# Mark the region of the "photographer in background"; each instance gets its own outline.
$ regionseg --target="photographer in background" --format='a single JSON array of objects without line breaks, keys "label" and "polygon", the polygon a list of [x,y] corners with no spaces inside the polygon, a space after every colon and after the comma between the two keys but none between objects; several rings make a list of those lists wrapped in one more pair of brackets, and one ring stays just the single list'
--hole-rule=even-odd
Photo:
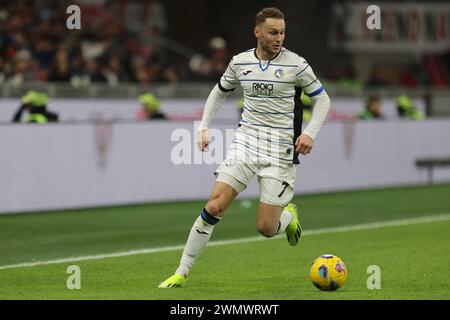
[{"label": "photographer in background", "polygon": [[138,120],[142,120],[163,119],[167,119],[166,115],[159,111],[160,105],[160,100],[151,93],[145,93],[147,94],[140,95],[138,99],[141,105],[141,109],[138,111],[137,116]]},{"label": "photographer in background", "polygon": [[367,98],[367,100],[366,104],[363,110],[358,114],[358,118],[364,120],[377,120],[384,119],[384,115],[382,113],[382,109],[381,98],[377,95],[372,95]]},{"label": "photographer in background", "polygon": [[416,120],[423,120],[424,116],[422,112],[418,111],[416,107],[413,104],[411,100],[408,96],[404,95],[402,95],[397,98],[397,109],[399,117],[403,119]]},{"label": "photographer in background", "polygon": [[[50,122],[58,122],[58,114],[48,111],[47,111],[46,107],[48,102],[48,97],[45,93],[41,93],[31,90],[30,89],[21,99],[22,104],[19,109],[15,113],[12,121],[15,123],[37,123],[42,124]],[[22,121],[22,116],[25,111],[29,112]]]}]

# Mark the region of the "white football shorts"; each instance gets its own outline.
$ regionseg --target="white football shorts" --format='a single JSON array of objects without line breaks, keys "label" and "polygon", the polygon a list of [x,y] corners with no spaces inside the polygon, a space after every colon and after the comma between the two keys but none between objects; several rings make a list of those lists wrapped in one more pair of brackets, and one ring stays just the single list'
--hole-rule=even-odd
[{"label": "white football shorts", "polygon": [[[259,157],[249,157],[249,154],[241,150],[236,151],[230,149],[226,160],[219,166],[215,172],[216,176],[216,180],[230,185],[238,194],[245,190],[245,189],[250,182],[254,175],[257,175],[260,192],[260,201],[269,204],[284,207],[292,200],[294,192],[294,186],[296,174],[296,164],[283,162],[274,163],[263,159]],[[246,158],[241,158],[244,153]]]}]

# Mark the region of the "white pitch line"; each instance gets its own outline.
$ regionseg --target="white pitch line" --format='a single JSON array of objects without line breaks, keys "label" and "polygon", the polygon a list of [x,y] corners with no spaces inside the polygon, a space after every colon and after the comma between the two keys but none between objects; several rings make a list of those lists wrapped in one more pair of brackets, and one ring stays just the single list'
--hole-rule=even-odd
[{"label": "white pitch line", "polygon": [[[378,222],[345,226],[309,230],[302,233],[302,236],[316,235],[323,234],[345,232],[375,229],[390,227],[409,225],[450,220],[450,213],[407,219]],[[176,246],[171,246],[155,248],[150,248],[126,251],[113,253],[64,258],[45,261],[38,261],[22,263],[17,264],[0,266],[0,270],[17,268],[41,266],[44,265],[68,263],[91,260],[97,260],[135,255],[156,253],[182,250],[185,245],[178,245]],[[266,240],[271,240],[261,236],[253,237],[228,240],[213,241],[208,244],[208,247],[213,246],[219,246],[233,244],[248,243]],[[283,234],[273,238],[280,238],[285,236]]]}]

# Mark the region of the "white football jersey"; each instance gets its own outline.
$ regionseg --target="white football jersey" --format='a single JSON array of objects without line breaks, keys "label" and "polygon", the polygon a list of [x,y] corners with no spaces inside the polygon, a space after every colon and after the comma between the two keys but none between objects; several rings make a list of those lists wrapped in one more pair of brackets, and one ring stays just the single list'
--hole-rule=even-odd
[{"label": "white football jersey", "polygon": [[278,55],[268,61],[261,61],[256,54],[256,49],[251,49],[234,56],[230,62],[227,69],[221,78],[218,85],[222,91],[227,92],[234,90],[238,85],[242,86],[244,97],[244,106],[241,120],[235,134],[235,138],[230,148],[235,148],[271,161],[293,163],[298,163],[298,156],[295,152],[294,142],[301,133],[302,119],[302,111],[300,97],[302,90],[310,97],[320,94],[324,89],[306,60],[298,55],[282,47]]}]

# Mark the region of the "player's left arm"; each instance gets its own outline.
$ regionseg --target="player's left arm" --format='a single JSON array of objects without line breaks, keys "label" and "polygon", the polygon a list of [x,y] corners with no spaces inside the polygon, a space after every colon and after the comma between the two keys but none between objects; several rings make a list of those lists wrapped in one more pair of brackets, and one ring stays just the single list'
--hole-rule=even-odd
[{"label": "player's left arm", "polygon": [[321,128],[330,108],[330,99],[323,87],[319,79],[315,75],[311,67],[303,59],[302,67],[297,75],[296,84],[298,86],[312,99],[314,104],[313,107],[312,116],[310,122],[297,139],[295,144],[296,152],[305,155],[310,153],[314,145],[314,141]]}]

